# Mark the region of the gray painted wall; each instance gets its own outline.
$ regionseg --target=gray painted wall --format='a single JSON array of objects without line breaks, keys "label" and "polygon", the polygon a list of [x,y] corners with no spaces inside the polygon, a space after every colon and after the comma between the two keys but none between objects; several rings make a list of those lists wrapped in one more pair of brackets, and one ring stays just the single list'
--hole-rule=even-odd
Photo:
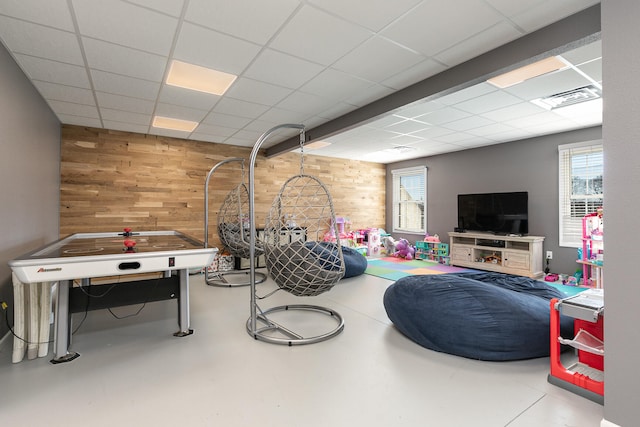
[{"label": "gray painted wall", "polygon": [[606,308],[604,329],[605,345],[605,419],[620,426],[636,426],[640,424],[640,372],[637,363],[640,352],[640,285],[637,280],[638,246],[637,240],[640,205],[639,189],[640,185],[640,86],[637,79],[640,74],[640,56],[635,48],[640,37],[640,27],[637,20],[640,15],[640,3],[636,0],[606,0],[602,2],[603,78],[605,85],[603,138],[604,142],[604,167],[606,274],[605,302]]},{"label": "gray painted wall", "polygon": [[[60,178],[60,125],[58,120],[3,46],[0,44],[0,156],[0,237],[0,300],[9,303],[11,316],[13,312],[13,294],[10,269],[7,264],[11,259],[58,238]],[[8,330],[1,312],[0,337],[4,337]]]},{"label": "gray painted wall", "polygon": [[[602,139],[602,130],[599,126],[587,129],[480,148],[387,165],[387,213],[392,211],[391,170],[424,164],[428,167],[427,198],[427,217],[429,234],[439,234],[442,241],[449,242],[447,233],[457,227],[457,195],[467,193],[525,191],[529,192],[529,234],[545,236],[544,249],[553,251],[553,258],[549,266],[552,272],[573,274],[578,266],[576,262],[577,252],[574,248],[558,247],[558,146],[563,144]],[[405,238],[410,241],[420,240],[424,236],[392,233],[392,217],[388,213],[386,228],[395,238]]]}]

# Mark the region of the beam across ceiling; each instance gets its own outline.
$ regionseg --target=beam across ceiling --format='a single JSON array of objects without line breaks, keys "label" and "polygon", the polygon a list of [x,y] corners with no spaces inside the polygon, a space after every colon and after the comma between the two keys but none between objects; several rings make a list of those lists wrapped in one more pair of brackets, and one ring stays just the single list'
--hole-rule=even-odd
[{"label": "beam across ceiling", "polygon": [[[601,30],[600,5],[598,4],[483,54],[348,113],[305,132],[306,142],[310,142],[333,136],[394,112],[413,103],[430,101],[471,86],[501,74],[553,55],[557,55],[595,41],[599,39]],[[299,147],[300,141],[296,135],[265,150],[266,157],[273,157]]]}]

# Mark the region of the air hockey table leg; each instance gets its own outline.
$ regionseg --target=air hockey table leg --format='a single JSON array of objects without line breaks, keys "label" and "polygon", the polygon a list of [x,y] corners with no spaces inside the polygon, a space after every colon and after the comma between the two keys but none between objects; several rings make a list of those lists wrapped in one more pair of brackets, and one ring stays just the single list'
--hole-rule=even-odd
[{"label": "air hockey table leg", "polygon": [[188,269],[179,269],[180,281],[178,316],[179,326],[180,330],[172,335],[182,337],[193,334],[193,330],[190,327],[190,317],[189,286],[189,278]]},{"label": "air hockey table leg", "polygon": [[14,334],[12,359],[12,363],[18,363],[23,360],[25,353],[26,347],[24,339],[26,338],[25,331],[25,316],[24,312],[26,308],[25,293],[25,285],[19,281],[15,273],[12,273],[13,288],[14,294]]},{"label": "air hockey table leg", "polygon": [[38,357],[44,357],[48,354],[50,326],[51,300],[51,289],[53,285],[51,282],[42,282],[40,289],[40,307],[39,324],[38,353]]},{"label": "air hockey table leg", "polygon": [[51,360],[51,363],[56,364],[71,361],[81,355],[78,353],[68,351],[70,343],[71,331],[71,326],[69,308],[69,289],[72,282],[68,280],[61,280],[58,285],[55,324],[55,348],[54,359]]}]

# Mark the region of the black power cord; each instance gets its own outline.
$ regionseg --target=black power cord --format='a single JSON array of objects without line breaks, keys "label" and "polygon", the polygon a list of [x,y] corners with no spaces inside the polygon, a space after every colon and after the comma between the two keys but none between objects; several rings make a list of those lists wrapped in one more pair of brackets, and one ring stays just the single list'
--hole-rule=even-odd
[{"label": "black power cord", "polygon": [[8,328],[11,333],[14,337],[27,344],[48,344],[53,342],[53,340],[48,341],[44,342],[31,342],[19,336],[15,333],[11,324],[10,325],[8,310],[7,311],[8,306],[6,302],[2,301],[0,305],[5,313],[5,321]]}]

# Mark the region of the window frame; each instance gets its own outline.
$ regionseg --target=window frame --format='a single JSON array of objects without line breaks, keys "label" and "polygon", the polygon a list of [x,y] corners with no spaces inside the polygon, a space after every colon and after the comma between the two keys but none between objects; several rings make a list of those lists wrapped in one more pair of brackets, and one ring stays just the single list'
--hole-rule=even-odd
[{"label": "window frame", "polygon": [[[417,234],[425,235],[427,228],[427,172],[428,168],[425,166],[412,167],[392,170],[392,227],[392,232],[396,233]],[[417,204],[423,203],[423,222],[420,229],[414,229],[406,227],[402,227],[399,221],[400,217],[400,205],[408,205],[412,202],[408,200],[402,200],[400,196],[400,178],[405,177],[418,176],[422,175],[423,183],[423,200],[416,203]]]},{"label": "window frame", "polygon": [[[558,145],[558,180],[559,186],[558,199],[559,203],[558,212],[559,242],[559,247],[569,247],[578,248],[582,247],[582,216],[571,216],[572,206],[571,207],[573,182],[572,165],[571,160],[578,155],[592,155],[600,153],[602,157],[602,165],[597,165],[594,167],[604,168],[603,147],[602,140],[593,140],[578,143]],[[588,214],[590,204],[594,208],[602,205],[604,195],[603,192],[592,195],[584,195],[582,198],[585,202],[582,214]],[[579,197],[573,197],[575,201]]]}]

